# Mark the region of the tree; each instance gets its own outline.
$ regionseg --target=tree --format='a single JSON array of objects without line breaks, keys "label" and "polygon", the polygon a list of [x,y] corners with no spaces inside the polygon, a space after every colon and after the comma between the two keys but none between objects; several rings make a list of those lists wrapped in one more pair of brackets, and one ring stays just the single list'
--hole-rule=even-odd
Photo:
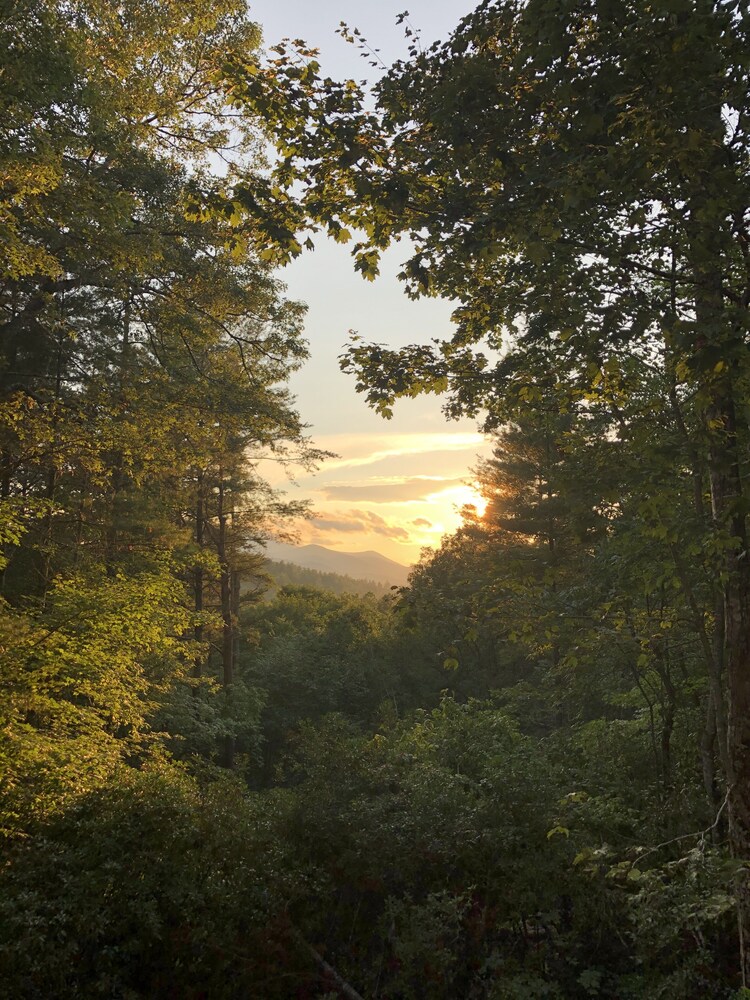
[{"label": "tree", "polygon": [[[409,295],[440,294],[457,301],[457,332],[449,342],[394,351],[355,343],[346,360],[370,402],[387,415],[393,398],[421,391],[447,391],[449,414],[472,412],[488,401],[505,414],[530,403],[522,378],[540,345],[587,391],[608,403],[616,426],[618,396],[605,377],[621,358],[660,356],[671,374],[674,399],[694,399],[700,419],[688,442],[710,482],[713,536],[721,539],[722,630],[728,694],[726,755],[732,849],[739,859],[750,859],[750,564],[747,559],[745,462],[748,304],[748,164],[750,141],[746,120],[750,14],[744,2],[673,0],[655,5],[638,0],[623,3],[489,0],[463,20],[450,39],[393,66],[376,87],[377,108],[369,112],[355,84],[332,85],[308,62],[305,76],[295,55],[284,54],[267,70],[237,75],[236,94],[272,118],[280,140],[279,179],[302,181],[301,202],[335,234],[354,226],[365,234],[355,246],[355,265],[367,276],[376,272],[379,251],[398,235],[407,234],[414,246],[402,272]],[[743,875],[739,884],[744,984],[750,983],[750,881]],[[504,331],[516,331],[509,354],[496,363],[474,348],[481,341],[497,349]],[[272,99],[279,91],[288,98],[283,116]]]},{"label": "tree", "polygon": [[[3,533],[0,670],[4,680],[2,754],[11,787],[2,825],[15,837],[48,810],[65,808],[70,797],[109,780],[119,760],[139,761],[164,749],[151,730],[177,690],[190,685],[189,670],[204,659],[216,608],[201,611],[203,569],[215,569],[222,588],[218,630],[225,647],[224,680],[232,683],[240,571],[273,519],[289,511],[249,463],[248,451],[310,461],[315,458],[284,382],[307,353],[301,334],[302,306],[288,302],[257,246],[268,249],[262,218],[238,220],[229,198],[235,185],[253,186],[259,162],[257,119],[232,108],[217,73],[229,50],[248,54],[260,38],[242,0],[192,4],[43,1],[16,4],[1,29],[10,55],[2,79],[3,107],[0,210],[0,503],[7,521]],[[184,584],[191,578],[195,600],[192,608]],[[226,736],[236,719],[215,727]]]},{"label": "tree", "polygon": [[292,732],[304,721],[317,720],[331,712],[345,713],[352,721],[364,726],[374,726],[385,700],[398,697],[403,679],[389,658],[385,640],[388,633],[390,603],[386,597],[379,601],[372,595],[336,594],[310,586],[283,586],[272,600],[249,607],[241,616],[243,631],[249,634],[248,653],[240,659],[241,674],[246,683],[264,690],[265,702],[263,716],[266,778],[272,775]]}]

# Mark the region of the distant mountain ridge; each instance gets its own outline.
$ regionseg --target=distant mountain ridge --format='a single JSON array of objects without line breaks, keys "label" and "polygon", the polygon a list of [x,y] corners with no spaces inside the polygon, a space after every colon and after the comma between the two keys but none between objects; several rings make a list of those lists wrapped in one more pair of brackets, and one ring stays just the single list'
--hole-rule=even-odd
[{"label": "distant mountain ridge", "polygon": [[299,546],[270,540],[266,546],[266,555],[269,559],[292,563],[302,567],[326,573],[333,573],[361,580],[371,580],[388,585],[402,586],[406,584],[410,568],[373,551],[355,552],[340,552],[314,544]]}]

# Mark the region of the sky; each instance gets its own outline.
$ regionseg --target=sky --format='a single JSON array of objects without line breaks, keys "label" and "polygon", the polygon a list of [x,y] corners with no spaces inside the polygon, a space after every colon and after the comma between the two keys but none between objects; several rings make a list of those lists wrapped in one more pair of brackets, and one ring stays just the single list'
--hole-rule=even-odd
[{"label": "sky", "polygon": [[[340,456],[325,462],[314,476],[299,471],[291,484],[282,469],[262,469],[272,485],[285,489],[294,498],[311,498],[316,513],[310,521],[297,523],[300,544],[312,542],[342,551],[374,550],[407,566],[417,560],[423,546],[437,546],[443,534],[456,529],[464,503],[482,504],[470,483],[478,457],[488,457],[491,448],[472,420],[447,422],[435,395],[397,402],[392,420],[386,421],[371,411],[355,389],[353,377],[340,373],[337,360],[353,330],[368,341],[398,346],[450,335],[451,303],[433,299],[414,302],[406,297],[396,276],[407,250],[394,246],[383,258],[380,277],[370,284],[354,271],[348,248],[319,236],[314,252],[306,252],[280,273],[289,297],[308,304],[305,330],[312,358],[290,382],[300,411],[315,445]],[[396,22],[407,0],[259,0],[250,6],[251,16],[261,24],[266,47],[286,37],[301,38],[319,50],[322,72],[335,78],[373,79],[374,69],[335,32],[341,21],[359,29],[387,65],[406,54],[408,44]],[[408,5],[410,25],[421,32],[422,45],[446,37],[459,20],[476,5],[470,0],[411,0]]]}]

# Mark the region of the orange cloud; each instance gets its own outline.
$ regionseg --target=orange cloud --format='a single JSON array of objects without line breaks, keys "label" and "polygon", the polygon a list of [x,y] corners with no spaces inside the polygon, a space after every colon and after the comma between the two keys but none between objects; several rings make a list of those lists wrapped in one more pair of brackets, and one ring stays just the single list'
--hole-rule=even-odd
[{"label": "orange cloud", "polygon": [[342,532],[349,533],[353,532],[374,533],[397,541],[408,541],[410,537],[408,532],[402,527],[388,522],[380,516],[365,510],[349,510],[344,512],[336,511],[326,517],[313,517],[310,523],[317,530],[323,532]]},{"label": "orange cloud", "polygon": [[[481,450],[488,439],[481,433],[449,432],[377,435],[326,435],[317,440],[317,444],[342,456],[324,464],[327,471],[378,464],[388,460],[424,455],[433,456],[437,453],[456,453]],[[352,454],[356,450],[361,454]]]},{"label": "orange cloud", "polygon": [[422,476],[408,478],[393,482],[371,482],[363,485],[335,484],[324,487],[321,491],[327,500],[343,500],[364,501],[374,503],[392,503],[423,499],[436,493],[464,485],[464,480]]}]

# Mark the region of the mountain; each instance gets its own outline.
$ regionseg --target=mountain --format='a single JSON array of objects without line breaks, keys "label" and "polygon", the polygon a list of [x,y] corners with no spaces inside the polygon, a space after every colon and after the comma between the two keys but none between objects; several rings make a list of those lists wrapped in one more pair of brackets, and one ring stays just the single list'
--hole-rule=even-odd
[{"label": "mountain", "polygon": [[334,573],[358,579],[372,580],[384,584],[402,586],[406,584],[410,568],[373,551],[355,552],[345,552],[335,551],[316,544],[297,546],[270,540],[266,545],[266,554],[269,559],[293,563],[302,567],[326,573]]}]

